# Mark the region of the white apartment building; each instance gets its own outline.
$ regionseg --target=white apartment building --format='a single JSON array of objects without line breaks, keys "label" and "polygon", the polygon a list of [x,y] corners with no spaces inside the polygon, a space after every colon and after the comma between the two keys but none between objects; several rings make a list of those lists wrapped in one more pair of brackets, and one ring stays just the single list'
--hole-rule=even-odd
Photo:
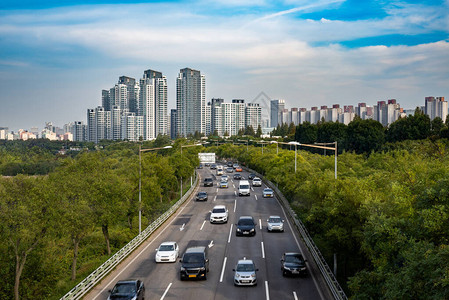
[{"label": "white apartment building", "polygon": [[259,104],[260,103],[247,103],[245,107],[245,127],[253,126],[252,127],[255,132],[260,125],[262,128],[262,109]]},{"label": "white apartment building", "polygon": [[245,129],[245,105],[244,100],[235,99],[230,103],[222,103],[214,107],[215,113],[215,121],[214,119],[215,128],[219,136],[224,136],[226,133],[228,136],[237,135],[240,129]]}]

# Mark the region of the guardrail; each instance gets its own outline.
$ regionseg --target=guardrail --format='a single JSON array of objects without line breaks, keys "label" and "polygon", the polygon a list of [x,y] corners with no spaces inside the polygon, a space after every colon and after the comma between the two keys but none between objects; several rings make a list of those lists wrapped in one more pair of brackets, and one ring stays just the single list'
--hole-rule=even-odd
[{"label": "guardrail", "polygon": [[198,184],[198,177],[195,171],[195,180],[189,190],[168,210],[132,240],[117,252],[104,263],[83,280],[65,295],[60,299],[63,300],[69,299],[71,300],[80,299],[88,292],[112,270],[147,239],[150,235],[172,215],[189,197]]},{"label": "guardrail", "polygon": [[260,174],[255,171],[248,168],[244,168],[251,172],[255,174],[262,179],[269,187],[273,189],[277,196],[277,198],[283,206],[287,211],[290,217],[299,231],[303,239],[321,272],[327,284],[330,291],[335,299],[341,299],[343,300],[348,299],[345,293],[339,284],[333,273],[324,258],[320,251],[313,241],[307,230],[305,226],[292,209],[288,201],[276,185],[266,179]]}]

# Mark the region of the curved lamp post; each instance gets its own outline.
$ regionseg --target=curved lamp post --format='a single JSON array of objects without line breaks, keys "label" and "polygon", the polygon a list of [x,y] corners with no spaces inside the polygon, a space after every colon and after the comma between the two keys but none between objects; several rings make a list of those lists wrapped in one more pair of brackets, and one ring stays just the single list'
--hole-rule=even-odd
[{"label": "curved lamp post", "polygon": [[142,171],[141,162],[141,153],[144,152],[151,151],[155,150],[168,149],[172,148],[172,146],[168,146],[156,148],[146,149],[141,149],[141,145],[139,145],[139,235],[141,232],[141,175]]}]

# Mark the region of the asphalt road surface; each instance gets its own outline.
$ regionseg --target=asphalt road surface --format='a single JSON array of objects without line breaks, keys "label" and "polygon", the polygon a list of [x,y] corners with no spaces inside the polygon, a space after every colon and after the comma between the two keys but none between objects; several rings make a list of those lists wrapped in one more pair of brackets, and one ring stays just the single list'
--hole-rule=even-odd
[{"label": "asphalt road surface", "polygon": [[[213,299],[253,299],[257,300],[266,299],[278,300],[291,299],[332,299],[312,258],[276,198],[263,198],[262,194],[265,184],[260,187],[253,187],[249,197],[238,197],[238,180],[232,180],[234,173],[228,174],[230,178],[228,188],[218,188],[219,176],[215,176],[215,171],[206,167],[199,170],[200,178],[200,185],[191,198],[160,228],[130,256],[89,293],[84,299],[107,299],[110,290],[118,280],[131,279],[139,279],[144,282],[146,290],[145,299],[198,299],[202,300]],[[179,274],[180,262],[170,263],[155,263],[155,249],[164,241],[174,241],[179,244],[181,257],[187,247],[198,245],[209,246],[210,269],[206,280],[181,281]],[[283,253],[301,251],[307,260],[309,272],[308,277],[282,277],[280,259]],[[258,268],[257,277],[258,285],[251,287],[238,287],[233,285],[234,268],[238,260],[243,258],[252,259]],[[256,235],[236,237],[235,224],[239,217],[244,215],[253,216],[257,224]],[[225,224],[211,224],[209,220],[210,210],[217,204],[224,204],[229,209],[229,221]],[[283,232],[267,232],[266,222],[269,215],[279,215],[285,220]],[[194,197],[198,191],[207,191],[209,200],[205,202],[196,202]],[[206,177],[214,177],[214,187],[203,187],[202,180]],[[249,173],[241,172],[242,176],[246,179]]]}]

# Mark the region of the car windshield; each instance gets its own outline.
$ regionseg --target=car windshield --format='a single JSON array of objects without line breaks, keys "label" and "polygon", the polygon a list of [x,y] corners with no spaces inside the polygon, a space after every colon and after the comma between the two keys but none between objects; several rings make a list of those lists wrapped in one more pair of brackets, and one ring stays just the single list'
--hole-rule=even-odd
[{"label": "car windshield", "polygon": [[269,193],[273,192],[272,191],[271,189],[265,189],[264,192]]},{"label": "car windshield", "polygon": [[250,272],[255,270],[254,265],[255,264],[249,263],[245,263],[243,264],[238,264],[236,270],[238,272]]},{"label": "car windshield", "polygon": [[224,213],[227,211],[223,208],[216,208],[212,210],[212,213]]},{"label": "car windshield", "polygon": [[296,254],[294,255],[286,255],[285,258],[285,262],[290,263],[302,263],[303,261],[302,257],[298,254],[296,256]]},{"label": "car windshield", "polygon": [[240,185],[240,189],[249,189],[249,185]]},{"label": "car windshield", "polygon": [[281,222],[281,218],[269,218],[269,222],[272,223],[280,223]]},{"label": "car windshield", "polygon": [[198,193],[198,196],[206,196],[206,193],[205,192],[202,192]]},{"label": "car windshield", "polygon": [[126,283],[116,284],[111,293],[114,294],[135,294],[136,292],[136,287],[134,283],[130,282],[128,283]]},{"label": "car windshield", "polygon": [[174,250],[174,246],[172,245],[161,245],[159,249],[159,251],[172,251]]},{"label": "car windshield", "polygon": [[254,223],[252,219],[240,219],[238,222],[239,225],[254,225]]},{"label": "car windshield", "polygon": [[204,260],[203,254],[199,253],[192,253],[194,254],[189,254],[184,256],[183,261],[185,263],[196,263],[203,262]]}]

